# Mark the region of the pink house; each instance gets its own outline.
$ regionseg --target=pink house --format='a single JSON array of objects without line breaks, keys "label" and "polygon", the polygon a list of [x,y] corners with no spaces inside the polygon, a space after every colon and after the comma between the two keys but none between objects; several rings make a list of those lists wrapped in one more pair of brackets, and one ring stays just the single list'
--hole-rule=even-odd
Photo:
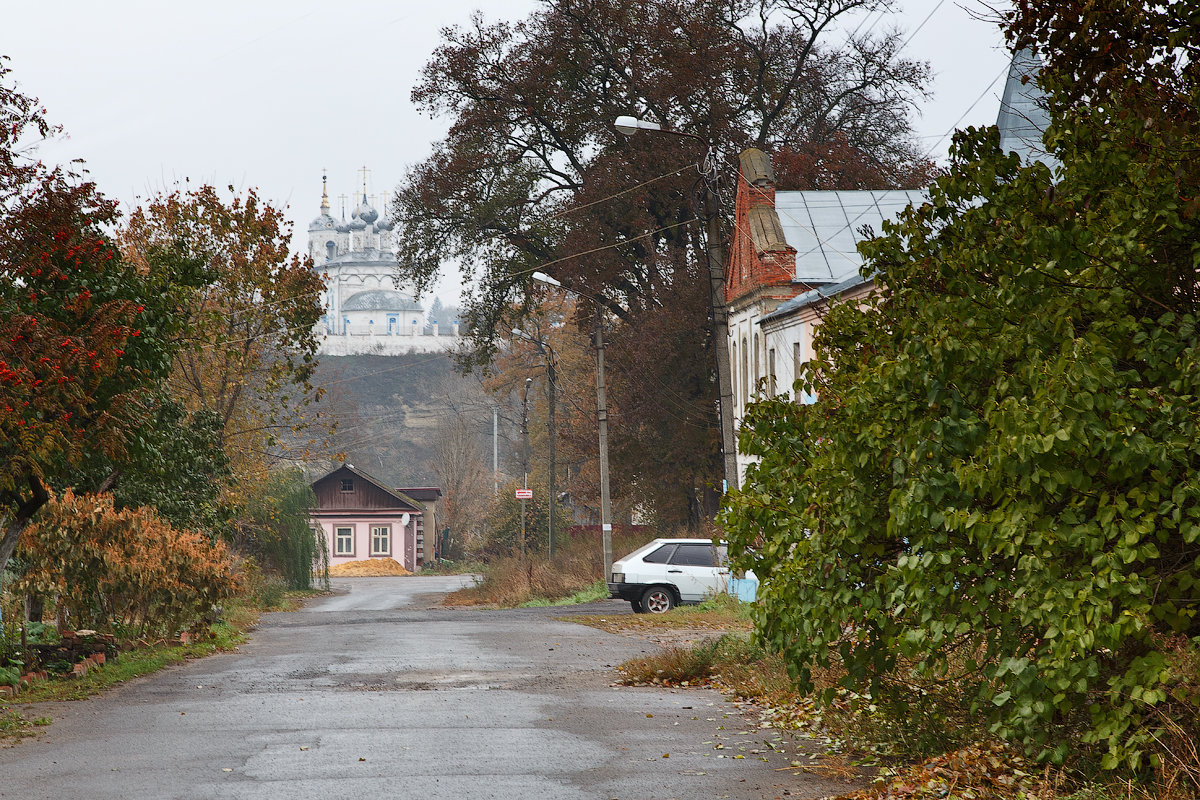
[{"label": "pink house", "polygon": [[317,507],[312,512],[313,522],[323,531],[332,565],[373,558],[392,558],[411,571],[418,571],[424,560],[423,548],[425,508],[421,502],[385,484],[347,463],[312,483],[312,487],[317,499]]}]

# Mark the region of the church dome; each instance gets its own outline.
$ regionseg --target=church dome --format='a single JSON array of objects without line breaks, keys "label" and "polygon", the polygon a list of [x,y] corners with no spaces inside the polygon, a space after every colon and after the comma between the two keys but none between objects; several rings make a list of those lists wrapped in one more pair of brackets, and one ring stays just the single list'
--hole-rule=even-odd
[{"label": "church dome", "polygon": [[367,227],[368,223],[359,216],[357,216],[346,226],[351,230],[361,230]]},{"label": "church dome", "polygon": [[376,229],[381,232],[391,231],[394,227],[390,221],[385,218],[380,218],[375,224]]},{"label": "church dome", "polygon": [[364,196],[363,201],[355,212],[355,216],[367,224],[372,224],[378,219],[379,215],[377,211],[370,205]]},{"label": "church dome", "polygon": [[422,306],[415,300],[397,291],[382,289],[377,289],[356,293],[346,300],[342,306],[342,310],[346,312],[355,311],[423,311]]},{"label": "church dome", "polygon": [[308,227],[309,232],[324,230],[332,230],[335,226],[334,221],[330,215],[326,214],[322,214],[313,220]]}]

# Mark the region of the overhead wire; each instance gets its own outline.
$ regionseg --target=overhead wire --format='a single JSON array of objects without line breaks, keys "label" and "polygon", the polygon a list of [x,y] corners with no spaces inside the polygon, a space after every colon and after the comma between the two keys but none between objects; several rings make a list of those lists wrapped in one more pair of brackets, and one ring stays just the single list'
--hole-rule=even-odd
[{"label": "overhead wire", "polygon": [[947,137],[951,135],[958,129],[958,125],[971,113],[978,104],[994,87],[997,82],[1008,72],[1010,65],[1006,64],[996,76],[955,122],[947,132],[943,134],[926,152],[923,157],[927,159],[940,145]]}]

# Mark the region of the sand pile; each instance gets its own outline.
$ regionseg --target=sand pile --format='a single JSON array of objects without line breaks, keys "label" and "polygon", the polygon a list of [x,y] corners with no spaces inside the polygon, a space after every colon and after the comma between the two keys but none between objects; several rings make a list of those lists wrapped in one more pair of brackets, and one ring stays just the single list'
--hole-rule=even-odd
[{"label": "sand pile", "polygon": [[393,558],[373,558],[368,560],[353,561],[331,566],[329,570],[330,577],[367,577],[390,576],[407,576],[413,574]]}]

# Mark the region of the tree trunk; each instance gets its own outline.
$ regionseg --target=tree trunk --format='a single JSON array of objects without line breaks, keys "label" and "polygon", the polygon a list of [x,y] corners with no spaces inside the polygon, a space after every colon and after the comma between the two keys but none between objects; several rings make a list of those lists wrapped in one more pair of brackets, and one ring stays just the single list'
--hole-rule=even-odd
[{"label": "tree trunk", "polygon": [[49,499],[49,494],[39,479],[30,473],[27,478],[30,489],[30,497],[17,503],[15,510],[9,515],[0,516],[0,525],[4,531],[0,539],[0,573],[2,573],[17,544],[19,537],[37,512]]}]

